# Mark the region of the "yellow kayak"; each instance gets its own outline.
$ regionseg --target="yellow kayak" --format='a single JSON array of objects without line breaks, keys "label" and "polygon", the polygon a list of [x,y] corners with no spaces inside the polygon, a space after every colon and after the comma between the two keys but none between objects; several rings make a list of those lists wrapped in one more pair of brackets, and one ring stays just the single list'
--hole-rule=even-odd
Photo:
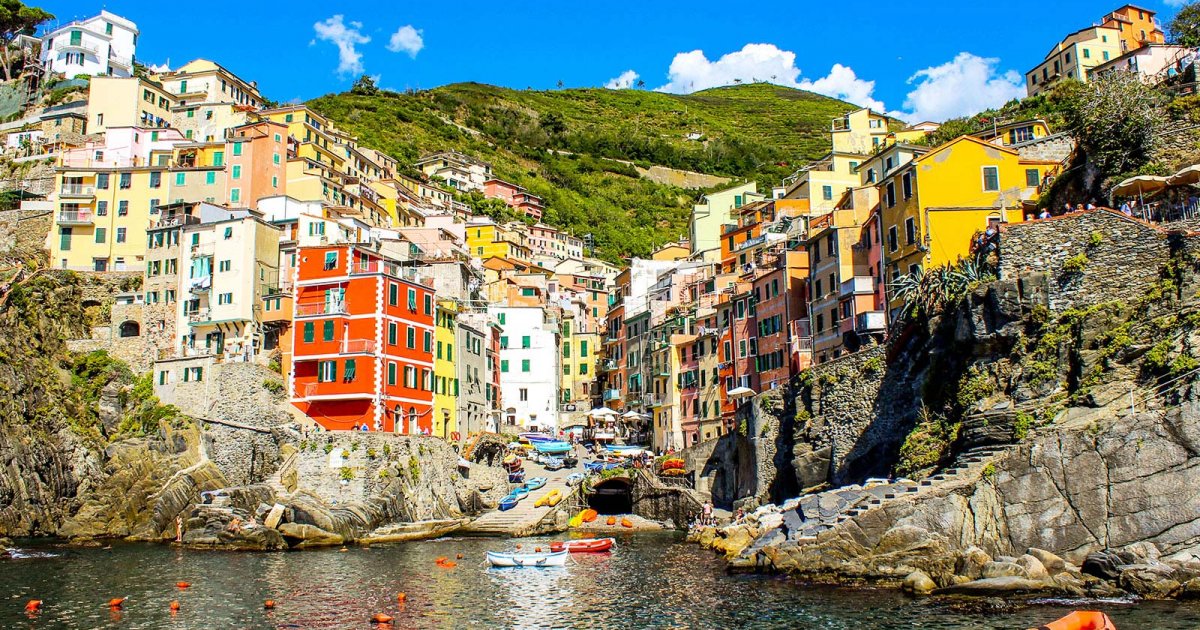
[{"label": "yellow kayak", "polygon": [[556,505],[561,499],[561,492],[559,489],[555,489],[540,497],[535,503],[535,507],[539,507]]},{"label": "yellow kayak", "polygon": [[549,507],[554,507],[558,505],[564,497],[558,490],[555,490],[549,498],[548,503]]}]

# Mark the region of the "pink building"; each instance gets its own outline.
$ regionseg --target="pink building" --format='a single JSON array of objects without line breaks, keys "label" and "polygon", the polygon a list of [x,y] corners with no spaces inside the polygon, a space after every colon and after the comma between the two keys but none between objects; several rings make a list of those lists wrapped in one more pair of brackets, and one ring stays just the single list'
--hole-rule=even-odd
[{"label": "pink building", "polygon": [[522,187],[500,179],[493,178],[483,182],[484,197],[501,199],[509,206],[536,220],[541,220],[544,210],[544,204],[540,197],[531,194]]}]

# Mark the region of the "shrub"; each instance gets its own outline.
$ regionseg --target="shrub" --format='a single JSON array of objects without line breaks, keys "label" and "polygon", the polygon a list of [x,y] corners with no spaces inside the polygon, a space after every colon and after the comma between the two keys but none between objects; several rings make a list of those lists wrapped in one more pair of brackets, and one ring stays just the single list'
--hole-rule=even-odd
[{"label": "shrub", "polygon": [[415,482],[420,479],[420,467],[419,462],[416,456],[410,456],[408,464],[408,468],[410,479]]},{"label": "shrub", "polygon": [[345,481],[349,481],[354,479],[354,474],[353,469],[347,466],[340,467],[339,475],[340,479]]},{"label": "shrub", "polygon": [[269,379],[264,379],[263,384],[264,389],[265,389],[272,394],[277,396],[282,394],[284,390],[284,386],[282,382]]},{"label": "shrub", "polygon": [[997,470],[994,463],[988,463],[984,468],[982,472],[983,477],[989,481],[993,480],[997,473]]},{"label": "shrub", "polygon": [[326,445],[325,443],[324,450],[325,454],[330,454],[334,447],[331,443],[327,443]]},{"label": "shrub", "polygon": [[1070,273],[1079,273],[1083,272],[1089,262],[1090,262],[1086,254],[1082,252],[1066,259],[1063,264],[1063,271]]},{"label": "shrub", "polygon": [[863,362],[862,369],[865,374],[875,374],[883,371],[885,366],[885,361],[883,357],[879,356],[875,356],[870,358]]},{"label": "shrub", "polygon": [[908,435],[901,447],[899,460],[896,465],[896,473],[903,475],[911,475],[937,464],[948,455],[951,445],[957,438],[961,423],[953,422],[942,416],[930,413],[923,409],[921,419]]},{"label": "shrub", "polygon": [[1034,416],[1027,412],[1022,411],[1017,413],[1013,426],[1013,437],[1017,440],[1024,440],[1028,435],[1035,422]]},{"label": "shrub", "polygon": [[1089,236],[1088,242],[1087,244],[1089,248],[1093,248],[1097,247],[1103,243],[1104,239],[1103,234],[1098,231],[1093,231]]}]

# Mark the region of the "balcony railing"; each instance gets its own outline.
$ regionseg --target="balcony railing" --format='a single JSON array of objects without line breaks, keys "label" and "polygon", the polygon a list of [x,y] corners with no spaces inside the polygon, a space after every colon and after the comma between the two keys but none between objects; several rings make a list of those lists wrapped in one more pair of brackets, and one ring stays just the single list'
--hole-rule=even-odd
[{"label": "balcony railing", "polygon": [[347,310],[345,302],[323,302],[321,303],[296,305],[294,311],[295,317],[317,316],[324,315],[347,314]]},{"label": "balcony railing", "polygon": [[349,339],[343,341],[341,345],[341,354],[370,354],[374,352],[375,346],[373,340],[361,339]]},{"label": "balcony railing", "polygon": [[210,310],[207,308],[203,308],[188,314],[189,323],[198,323],[210,321]]},{"label": "balcony railing", "polygon": [[881,332],[886,330],[886,315],[884,311],[870,311],[857,314],[855,321],[855,330],[860,333],[867,332]]},{"label": "balcony railing", "polygon": [[81,184],[63,184],[60,190],[60,196],[81,197],[89,197],[94,196],[94,186]]},{"label": "balcony railing", "polygon": [[621,399],[621,395],[620,390],[614,389],[607,389],[603,394],[603,398],[604,402]]},{"label": "balcony railing", "polygon": [[57,223],[65,225],[88,225],[93,223],[93,213],[89,211],[59,211],[57,218]]},{"label": "balcony railing", "polygon": [[68,39],[64,40],[59,40],[58,45],[55,46],[54,50],[75,50],[88,52],[93,54],[97,53],[98,49],[96,46],[82,43],[83,42],[73,43]]},{"label": "balcony railing", "polygon": [[842,282],[840,295],[846,297],[852,295],[868,295],[874,293],[874,278],[871,276],[855,276]]}]

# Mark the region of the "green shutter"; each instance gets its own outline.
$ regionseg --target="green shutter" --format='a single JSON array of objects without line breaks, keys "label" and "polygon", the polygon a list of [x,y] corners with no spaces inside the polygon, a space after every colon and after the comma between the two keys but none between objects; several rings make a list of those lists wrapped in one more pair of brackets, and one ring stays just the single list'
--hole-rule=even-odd
[{"label": "green shutter", "polygon": [[506,360],[502,360],[501,363],[501,372],[506,374],[509,370],[509,362]]},{"label": "green shutter", "polygon": [[522,361],[522,372],[529,372],[530,370],[530,360],[526,359],[525,359],[523,360]]},{"label": "green shutter", "polygon": [[334,320],[325,320],[323,323],[323,341],[332,341],[334,338]]},{"label": "green shutter", "polygon": [[314,341],[314,322],[305,322],[303,330],[303,341],[306,343],[310,343]]},{"label": "green shutter", "polygon": [[345,364],[345,368],[344,375],[345,380],[350,381],[354,380],[356,373],[356,359],[348,359]]}]

